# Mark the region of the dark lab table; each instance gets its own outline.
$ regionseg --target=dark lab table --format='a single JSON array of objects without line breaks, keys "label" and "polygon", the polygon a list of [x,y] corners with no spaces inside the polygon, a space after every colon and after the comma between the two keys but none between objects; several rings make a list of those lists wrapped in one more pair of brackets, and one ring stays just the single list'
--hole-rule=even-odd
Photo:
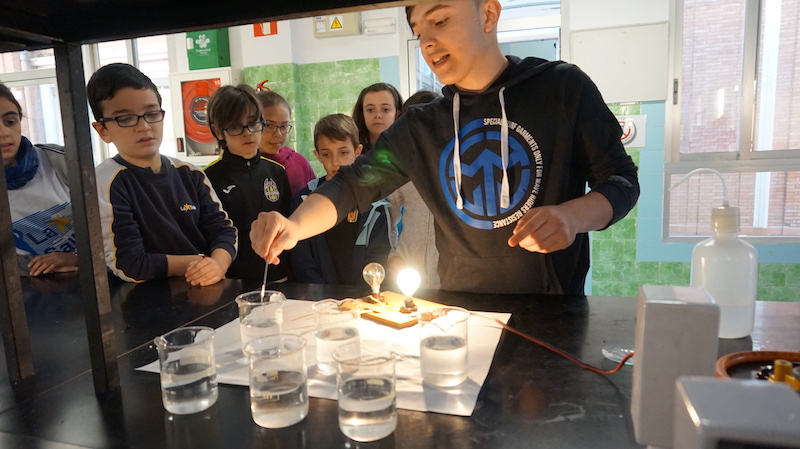
[{"label": "dark lab table", "polygon": [[[11,385],[3,368],[0,381],[0,448],[114,448],[358,448],[619,448],[640,447],[634,440],[630,414],[631,367],[607,376],[593,373],[517,336],[504,331],[473,415],[464,417],[399,410],[397,430],[390,437],[373,443],[354,443],[342,435],[338,429],[336,401],[311,398],[308,418],[292,427],[277,430],[263,429],[252,422],[247,387],[220,384],[219,402],[208,410],[194,415],[171,415],[162,408],[158,375],[134,369],[157,358],[151,338],[188,323],[219,327],[238,316],[233,299],[239,292],[257,289],[258,284],[229,280],[212,287],[190,288],[181,278],[137,284],[112,283],[112,301],[122,389],[101,396],[94,394],[78,278],[70,275],[47,279],[50,285],[29,278],[23,281],[37,375],[23,384]],[[601,349],[607,342],[633,342],[635,298],[477,295],[432,290],[418,292],[418,297],[477,310],[512,312],[511,326],[554,345],[595,366],[609,370],[614,364],[602,358]],[[766,303],[758,303],[756,330],[750,338],[720,341],[720,353],[754,349],[800,350],[800,303]],[[289,284],[274,286],[291,298],[313,300],[366,295],[368,286],[354,287]]]}]

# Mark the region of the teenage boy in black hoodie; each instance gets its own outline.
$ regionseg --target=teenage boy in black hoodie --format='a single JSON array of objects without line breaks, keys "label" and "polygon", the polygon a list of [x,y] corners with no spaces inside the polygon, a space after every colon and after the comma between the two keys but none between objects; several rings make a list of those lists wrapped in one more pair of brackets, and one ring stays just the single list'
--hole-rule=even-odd
[{"label": "teenage boy in black hoodie", "polygon": [[531,58],[504,57],[497,40],[497,28],[501,7],[498,0],[455,0],[415,5],[405,10],[425,60],[444,85],[444,98],[411,109],[380,137],[370,153],[361,157],[310,196],[288,220],[277,214],[260,214],[250,231],[254,250],[274,264],[283,250],[293,247],[297,241],[327,230],[354,209],[365,210],[372,201],[384,197],[411,179],[435,216],[441,287],[446,290],[497,293],[582,294],[589,263],[589,231],[604,229],[622,218],[634,207],[639,194],[637,169],[620,142],[621,129],[592,81],[574,65]]}]

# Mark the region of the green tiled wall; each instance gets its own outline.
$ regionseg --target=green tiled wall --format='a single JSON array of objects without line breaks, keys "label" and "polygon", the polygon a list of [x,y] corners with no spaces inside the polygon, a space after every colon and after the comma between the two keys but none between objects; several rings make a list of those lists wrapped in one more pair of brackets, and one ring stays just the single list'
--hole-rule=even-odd
[{"label": "green tiled wall", "polygon": [[378,59],[351,60],[308,64],[298,64],[290,63],[244,68],[244,82],[253,86],[266,79],[268,87],[286,98],[293,110],[293,128],[286,144],[307,157],[318,176],[325,174],[322,166],[313,155],[313,129],[316,122],[320,117],[334,113],[344,113],[349,115],[361,90],[369,85],[380,81],[380,64]]},{"label": "green tiled wall", "polygon": [[[592,271],[591,294],[596,295],[621,296],[637,296],[638,286],[645,283],[660,285],[690,285],[690,262],[664,262],[638,261],[636,251],[638,205],[624,218],[604,231],[590,233],[592,253],[591,258]],[[759,263],[757,300],[784,301],[800,301],[800,264]],[[608,106],[615,115],[639,115],[641,110],[641,104],[613,104]],[[639,150],[634,148],[626,150],[638,166]]]}]

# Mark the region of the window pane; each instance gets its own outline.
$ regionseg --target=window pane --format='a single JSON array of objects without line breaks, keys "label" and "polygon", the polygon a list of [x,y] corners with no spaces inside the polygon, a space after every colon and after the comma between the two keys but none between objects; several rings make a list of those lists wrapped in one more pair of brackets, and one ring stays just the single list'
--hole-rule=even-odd
[{"label": "window pane", "polygon": [[180,104],[176,110],[171,103],[171,98],[169,79],[169,66],[167,36],[161,35],[135,39],[139,64],[139,69],[149,77],[157,87],[162,98],[162,108],[167,112],[163,125],[163,135],[160,151],[164,155],[177,156],[177,150],[175,141],[173,119],[176,113],[181,113]]},{"label": "window pane", "polygon": [[682,71],[683,75],[680,84],[681,122],[680,153],[738,152],[739,142],[739,126],[741,114],[741,87],[743,76],[744,20],[745,0],[722,0],[714,1],[686,0],[684,6]]},{"label": "window pane", "polygon": [[762,0],[761,5],[759,51],[757,79],[757,90],[758,106],[756,111],[755,148],[759,151],[800,149],[800,54],[797,50],[797,44],[800,40],[800,1]]},{"label": "window pane", "polygon": [[35,144],[40,143],[48,143],[63,144],[63,133],[57,91],[55,83],[44,83],[19,87],[9,87],[14,96],[19,102],[22,109],[23,117],[21,121],[22,134]]},{"label": "window pane", "polygon": [[97,47],[100,65],[103,66],[112,63],[128,63],[127,45],[125,40],[121,40],[117,41],[113,41],[98,43]]},{"label": "window pane", "polygon": [[53,49],[16,52],[0,53],[0,73],[11,73],[31,70],[55,68],[55,62]]},{"label": "window pane", "polygon": [[[736,173],[722,173],[728,187],[728,204],[740,207],[740,234],[756,236],[800,236],[800,171],[788,172]],[[671,236],[689,236],[710,235],[711,208],[722,206],[722,186],[718,176],[711,174],[696,174],[670,192],[669,232]],[[670,176],[670,185],[674,185],[683,175]]]}]

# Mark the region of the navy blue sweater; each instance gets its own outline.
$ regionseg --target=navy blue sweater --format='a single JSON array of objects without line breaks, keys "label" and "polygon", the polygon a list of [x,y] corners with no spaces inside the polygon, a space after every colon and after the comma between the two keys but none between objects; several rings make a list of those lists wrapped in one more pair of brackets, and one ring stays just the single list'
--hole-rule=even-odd
[{"label": "navy blue sweater", "polygon": [[235,258],[237,245],[235,228],[222,207],[209,181],[202,171],[178,159],[161,156],[162,168],[158,173],[128,163],[118,155],[103,162],[96,169],[98,194],[107,266],[115,275],[128,282],[137,282],[166,277],[168,273],[167,255],[211,254],[217,247],[226,250]]}]

